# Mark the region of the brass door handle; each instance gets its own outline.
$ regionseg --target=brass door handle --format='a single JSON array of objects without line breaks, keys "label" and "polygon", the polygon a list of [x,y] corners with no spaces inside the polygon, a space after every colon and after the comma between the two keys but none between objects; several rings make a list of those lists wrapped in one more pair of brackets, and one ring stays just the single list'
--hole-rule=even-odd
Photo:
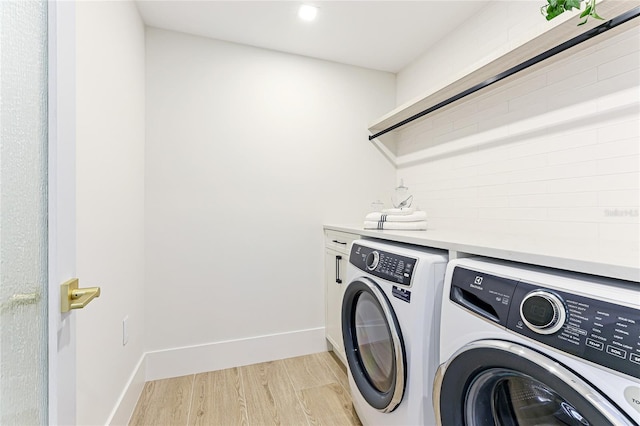
[{"label": "brass door handle", "polygon": [[79,280],[75,278],[70,280],[69,280],[61,285],[61,312],[68,312],[73,309],[82,309],[95,298],[100,296],[100,287],[95,287],[79,288]]}]

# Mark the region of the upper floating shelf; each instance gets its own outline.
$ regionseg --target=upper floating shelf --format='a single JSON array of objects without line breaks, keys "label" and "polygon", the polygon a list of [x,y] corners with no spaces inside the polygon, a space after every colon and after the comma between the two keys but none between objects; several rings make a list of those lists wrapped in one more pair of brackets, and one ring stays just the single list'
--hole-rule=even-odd
[{"label": "upper floating shelf", "polygon": [[[472,72],[443,88],[414,102],[400,106],[369,126],[369,131],[375,136],[382,132],[388,132],[384,144],[370,137],[390,160],[395,163],[395,140],[392,134],[400,129],[404,121],[409,122],[428,114],[434,114],[439,108],[459,101],[466,96],[482,90],[496,82],[515,74],[520,71],[538,65],[545,66],[553,60],[552,56],[565,57],[598,42],[606,39],[628,28],[621,19],[638,13],[634,9],[640,6],[640,1],[611,1],[604,1],[598,5],[598,11],[601,16],[606,16],[609,21],[590,20],[586,25],[576,26],[580,19],[577,15],[554,27],[544,33]],[[615,29],[604,28],[601,34],[593,29],[600,27],[604,22],[615,23]],[[570,40],[584,38],[580,43],[566,43]],[[588,37],[581,37],[590,32],[594,35]],[[564,49],[557,49],[565,43]]]}]

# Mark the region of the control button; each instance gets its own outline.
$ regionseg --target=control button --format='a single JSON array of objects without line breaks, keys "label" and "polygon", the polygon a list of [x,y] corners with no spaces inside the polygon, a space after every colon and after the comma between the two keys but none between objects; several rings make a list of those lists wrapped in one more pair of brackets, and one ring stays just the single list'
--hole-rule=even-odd
[{"label": "control button", "polygon": [[604,348],[604,343],[587,338],[586,341],[586,346],[602,351]]},{"label": "control button", "polygon": [[552,334],[561,329],[566,320],[566,309],[562,300],[555,294],[549,291],[543,290],[536,290],[529,293],[524,297],[520,306],[520,314],[523,321],[528,328],[536,333],[547,335]]},{"label": "control button", "polygon": [[624,359],[626,359],[627,352],[624,350],[614,347],[610,345],[607,345],[606,352],[611,355]]},{"label": "control button", "polygon": [[640,364],[640,355],[632,353],[629,356],[629,360],[634,363],[639,364]]}]

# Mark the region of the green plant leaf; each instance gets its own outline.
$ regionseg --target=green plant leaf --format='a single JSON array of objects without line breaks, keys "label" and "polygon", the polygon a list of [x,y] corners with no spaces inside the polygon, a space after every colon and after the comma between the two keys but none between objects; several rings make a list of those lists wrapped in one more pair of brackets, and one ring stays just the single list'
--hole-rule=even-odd
[{"label": "green plant leaf", "polygon": [[580,18],[583,18],[591,14],[591,6],[589,6],[581,13]]},{"label": "green plant leaf", "polygon": [[581,0],[566,0],[565,8],[566,10],[570,10],[574,8],[579,9],[580,9],[580,6]]},{"label": "green plant leaf", "polygon": [[548,5],[545,10],[544,13],[547,20],[550,20],[563,13],[564,12],[564,8],[563,7],[558,5],[552,6],[553,5]]}]

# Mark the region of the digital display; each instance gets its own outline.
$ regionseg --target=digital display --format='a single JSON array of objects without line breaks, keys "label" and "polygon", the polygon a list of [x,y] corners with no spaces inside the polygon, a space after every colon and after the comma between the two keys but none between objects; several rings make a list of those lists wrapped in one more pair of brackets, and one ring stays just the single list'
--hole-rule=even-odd
[{"label": "digital display", "polygon": [[522,307],[522,311],[523,315],[528,322],[536,326],[541,327],[549,325],[553,320],[555,311],[551,303],[546,299],[544,297],[534,296],[525,301]]}]

